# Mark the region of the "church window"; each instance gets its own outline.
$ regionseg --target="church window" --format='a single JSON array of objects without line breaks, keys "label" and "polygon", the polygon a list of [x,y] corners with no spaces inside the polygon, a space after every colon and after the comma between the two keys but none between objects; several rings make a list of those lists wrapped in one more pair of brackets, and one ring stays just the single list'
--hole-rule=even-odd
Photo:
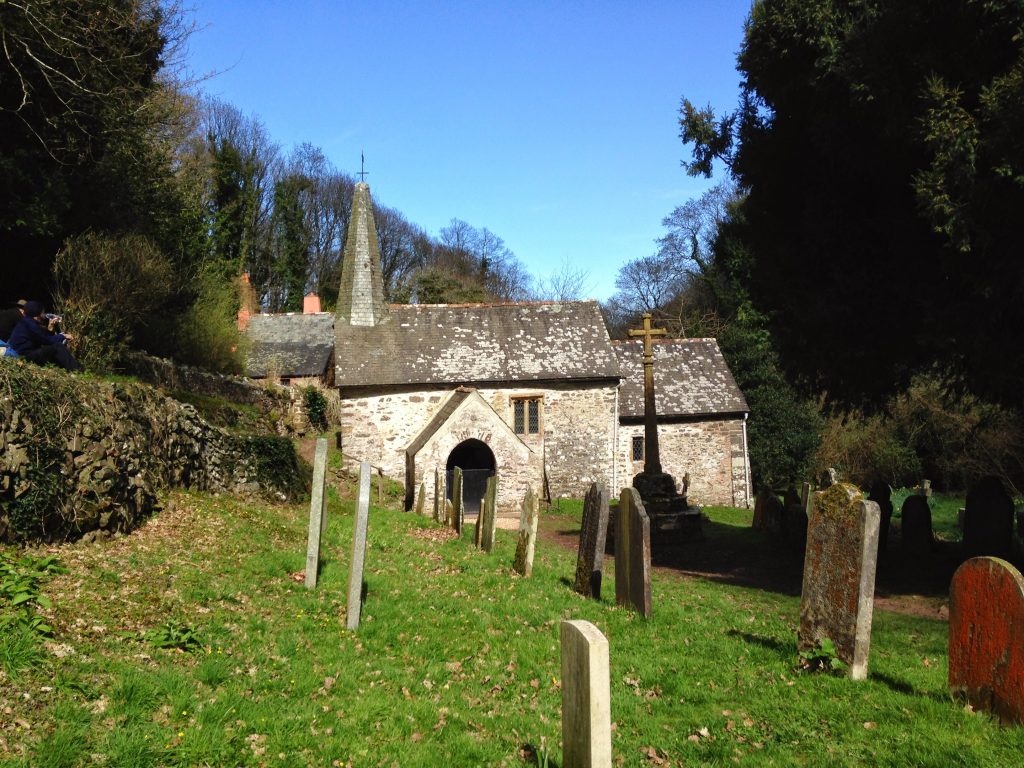
[{"label": "church window", "polygon": [[644,438],[641,436],[633,436],[631,443],[631,452],[633,461],[642,461],[644,458]]},{"label": "church window", "polygon": [[540,434],[541,397],[513,398],[513,414],[514,430],[516,434]]}]

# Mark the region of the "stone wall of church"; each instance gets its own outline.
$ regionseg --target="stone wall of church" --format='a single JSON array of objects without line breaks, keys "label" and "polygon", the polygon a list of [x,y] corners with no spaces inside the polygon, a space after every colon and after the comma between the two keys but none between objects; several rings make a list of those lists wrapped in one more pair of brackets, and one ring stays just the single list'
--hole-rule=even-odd
[{"label": "stone wall of church", "polygon": [[[684,475],[688,472],[690,476],[688,496],[691,503],[699,505],[724,505],[742,507],[749,506],[749,470],[745,448],[742,418],[666,424],[659,425],[660,456],[663,470],[674,477],[680,489]],[[620,426],[618,461],[620,473],[616,483],[616,494],[623,487],[631,484],[632,477],[643,470],[643,461],[632,461],[631,447],[634,436],[643,439],[644,429],[642,424]]]},{"label": "stone wall of church", "polygon": [[[503,480],[499,485],[499,507],[506,516],[519,515],[519,505],[527,484],[533,484],[536,492],[543,495],[544,474],[551,497],[582,496],[593,480],[610,483],[613,473],[616,388],[610,384],[592,384],[577,386],[566,384],[540,387],[482,388],[477,392],[505,424],[514,425],[514,399],[539,397],[542,401],[540,434],[519,436],[537,458],[533,469],[521,467],[515,457],[495,454]],[[442,407],[452,391],[438,389],[410,391],[397,389],[376,394],[342,397],[342,436],[344,453],[353,459],[368,460],[393,479],[406,483],[406,450]],[[426,465],[435,458],[423,457],[416,464],[416,489],[422,481],[427,484],[427,508],[431,507],[433,499],[433,466]],[[448,424],[441,429],[457,429],[457,424]]]}]

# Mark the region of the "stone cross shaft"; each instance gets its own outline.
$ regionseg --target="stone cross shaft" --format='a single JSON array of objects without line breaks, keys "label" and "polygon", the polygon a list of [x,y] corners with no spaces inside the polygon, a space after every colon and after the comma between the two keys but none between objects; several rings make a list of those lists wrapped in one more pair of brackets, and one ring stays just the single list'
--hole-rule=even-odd
[{"label": "stone cross shaft", "polygon": [[643,316],[643,329],[628,329],[629,337],[643,337],[644,399],[644,427],[645,439],[644,454],[645,458],[644,472],[648,474],[662,474],[657,427],[657,417],[655,403],[653,337],[667,335],[667,329],[652,327],[652,315],[646,312]]}]

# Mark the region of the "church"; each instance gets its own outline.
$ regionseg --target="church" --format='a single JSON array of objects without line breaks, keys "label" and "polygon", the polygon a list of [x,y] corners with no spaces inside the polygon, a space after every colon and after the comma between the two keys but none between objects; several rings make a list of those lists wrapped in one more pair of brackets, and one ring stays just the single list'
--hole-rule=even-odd
[{"label": "church", "polygon": [[[313,301],[303,313],[245,317],[248,373],[253,378],[276,377],[286,384],[316,377],[337,389],[341,404],[342,447],[346,458],[368,462],[404,485],[407,508],[423,483],[428,508],[432,506],[436,472],[443,479],[456,467],[463,469],[466,506],[471,512],[481,496],[488,476],[497,474],[499,515],[518,518],[519,506],[528,487],[547,500],[583,496],[592,482],[605,483],[616,496],[644,466],[644,399],[640,341],[611,341],[596,301],[530,302],[461,305],[387,304],[384,299],[381,264],[369,185],[357,183],[343,259],[340,291],[335,314],[323,313]],[[674,339],[655,342],[655,384],[661,464],[677,480],[689,475],[689,499],[698,504],[749,506],[751,486],[746,437],[747,406],[714,339]]]}]

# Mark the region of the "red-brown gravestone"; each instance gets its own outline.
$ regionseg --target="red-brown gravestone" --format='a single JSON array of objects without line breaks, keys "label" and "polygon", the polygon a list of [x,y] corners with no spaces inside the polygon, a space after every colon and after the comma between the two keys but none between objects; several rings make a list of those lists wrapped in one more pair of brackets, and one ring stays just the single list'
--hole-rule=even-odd
[{"label": "red-brown gravestone", "polygon": [[1008,562],[994,557],[978,557],[967,561],[955,572],[950,589],[949,636],[949,686],[954,695],[963,696],[975,709],[992,712],[1004,723],[1024,724],[1024,576]]},{"label": "red-brown gravestone", "polygon": [[826,490],[814,494],[808,525],[801,599],[798,647],[801,651],[815,649],[826,638],[833,641],[838,657],[848,665],[850,679],[866,679],[870,641],[880,513],[877,503],[864,500],[859,490],[848,483],[837,483]]}]

